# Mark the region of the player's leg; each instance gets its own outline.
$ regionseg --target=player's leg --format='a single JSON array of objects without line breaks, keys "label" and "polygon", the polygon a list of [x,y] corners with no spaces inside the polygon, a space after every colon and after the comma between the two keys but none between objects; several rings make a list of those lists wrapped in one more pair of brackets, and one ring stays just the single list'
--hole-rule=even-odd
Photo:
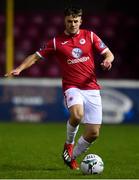
[{"label": "player's leg", "polygon": [[72,169],[79,169],[79,167],[76,161],[74,160],[76,159],[72,159],[72,156],[74,144],[75,137],[77,133],[79,126],[79,124],[82,118],[83,114],[83,106],[79,104],[75,104],[77,105],[74,105],[69,108],[70,114],[70,118],[68,122],[67,123],[67,137],[65,145],[64,144],[63,158],[66,164]]},{"label": "player's leg", "polygon": [[90,124],[86,123],[85,126],[85,130],[83,134],[83,137],[87,142],[91,143],[95,141],[99,136],[99,135],[101,124]]},{"label": "player's leg", "polygon": [[79,127],[79,124],[83,116],[84,111],[83,108],[83,99],[79,89],[75,88],[71,88],[67,90],[66,90],[64,94],[65,96],[65,101],[70,113],[70,117],[67,123],[67,134],[66,143],[69,144],[74,144],[74,140]]},{"label": "player's leg", "polygon": [[68,121],[67,122],[67,134],[66,143],[69,144],[74,144],[75,137],[79,127],[79,124],[83,116],[83,105],[79,104],[75,104],[77,105],[74,105],[69,108],[70,113],[70,117]]},{"label": "player's leg", "polygon": [[80,155],[88,150],[88,149],[94,142],[99,136],[99,132],[101,125],[99,124],[85,124],[85,130],[83,134],[79,139],[74,149],[73,154],[73,158],[75,159]]},{"label": "player's leg", "polygon": [[97,90],[93,91],[87,91],[83,92],[83,97],[84,95],[86,100],[85,102],[83,123],[85,124],[85,130],[83,134],[79,139],[75,147],[74,146],[73,154],[73,158],[75,158],[77,157],[87,150],[93,142],[97,139],[99,135],[99,131],[101,126],[102,120],[102,110],[101,97],[99,91],[95,91]]},{"label": "player's leg", "polygon": [[75,160],[72,160],[72,155],[74,143],[75,137],[77,133],[79,126],[79,124],[83,116],[83,101],[80,93],[77,88],[72,88],[67,91],[66,92],[66,102],[69,109],[70,115],[70,117],[67,123],[67,133],[66,142],[64,146],[63,154],[63,158],[66,164],[72,169],[77,169],[78,167],[78,166]]}]

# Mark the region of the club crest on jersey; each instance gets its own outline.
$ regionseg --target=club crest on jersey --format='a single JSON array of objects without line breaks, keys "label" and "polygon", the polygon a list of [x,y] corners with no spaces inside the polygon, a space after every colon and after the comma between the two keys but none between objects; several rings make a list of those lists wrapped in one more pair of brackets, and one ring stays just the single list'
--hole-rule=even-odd
[{"label": "club crest on jersey", "polygon": [[82,50],[79,48],[74,48],[72,51],[72,56],[75,58],[80,58],[82,54]]},{"label": "club crest on jersey", "polygon": [[83,44],[81,45],[85,44],[86,40],[85,42],[85,39],[81,38],[83,39],[80,39],[79,43],[80,41],[80,44]]},{"label": "club crest on jersey", "polygon": [[101,40],[99,45],[101,49],[102,47],[102,49],[106,47],[106,46]]}]

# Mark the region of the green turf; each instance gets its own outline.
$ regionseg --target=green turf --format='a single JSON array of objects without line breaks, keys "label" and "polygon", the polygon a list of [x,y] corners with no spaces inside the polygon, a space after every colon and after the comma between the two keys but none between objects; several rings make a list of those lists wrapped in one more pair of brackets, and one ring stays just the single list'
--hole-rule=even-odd
[{"label": "green turf", "polygon": [[[0,123],[0,178],[6,179],[10,178],[11,179],[57,179],[98,179],[96,178],[103,179],[114,178],[124,179],[126,178],[131,179],[135,179],[139,178],[139,125],[103,125],[101,130],[100,137],[90,149],[86,154],[91,153],[95,153],[101,156],[105,164],[104,172],[100,175],[82,175],[81,171],[73,171],[66,167],[63,162],[61,157],[61,153],[63,149],[63,144],[65,140],[65,136],[66,128],[65,124],[60,123],[54,124],[48,124],[16,123]],[[77,159],[79,163],[85,154]],[[83,130],[81,126],[77,138]]]}]

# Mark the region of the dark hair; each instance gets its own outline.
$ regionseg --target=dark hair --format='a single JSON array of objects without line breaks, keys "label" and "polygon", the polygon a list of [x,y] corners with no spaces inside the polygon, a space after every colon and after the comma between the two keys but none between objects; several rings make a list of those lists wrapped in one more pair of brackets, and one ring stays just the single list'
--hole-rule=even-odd
[{"label": "dark hair", "polygon": [[69,16],[72,15],[74,17],[82,16],[82,9],[78,7],[69,7],[65,9],[64,14],[65,16]]}]

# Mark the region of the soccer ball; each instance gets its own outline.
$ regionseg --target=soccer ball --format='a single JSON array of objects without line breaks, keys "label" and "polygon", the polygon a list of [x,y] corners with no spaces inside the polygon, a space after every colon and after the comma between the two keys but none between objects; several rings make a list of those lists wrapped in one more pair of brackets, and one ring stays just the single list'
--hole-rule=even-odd
[{"label": "soccer ball", "polygon": [[85,156],[81,163],[81,170],[83,173],[84,174],[98,174],[102,173],[104,169],[104,165],[103,161],[101,157],[95,154],[89,154]]}]

